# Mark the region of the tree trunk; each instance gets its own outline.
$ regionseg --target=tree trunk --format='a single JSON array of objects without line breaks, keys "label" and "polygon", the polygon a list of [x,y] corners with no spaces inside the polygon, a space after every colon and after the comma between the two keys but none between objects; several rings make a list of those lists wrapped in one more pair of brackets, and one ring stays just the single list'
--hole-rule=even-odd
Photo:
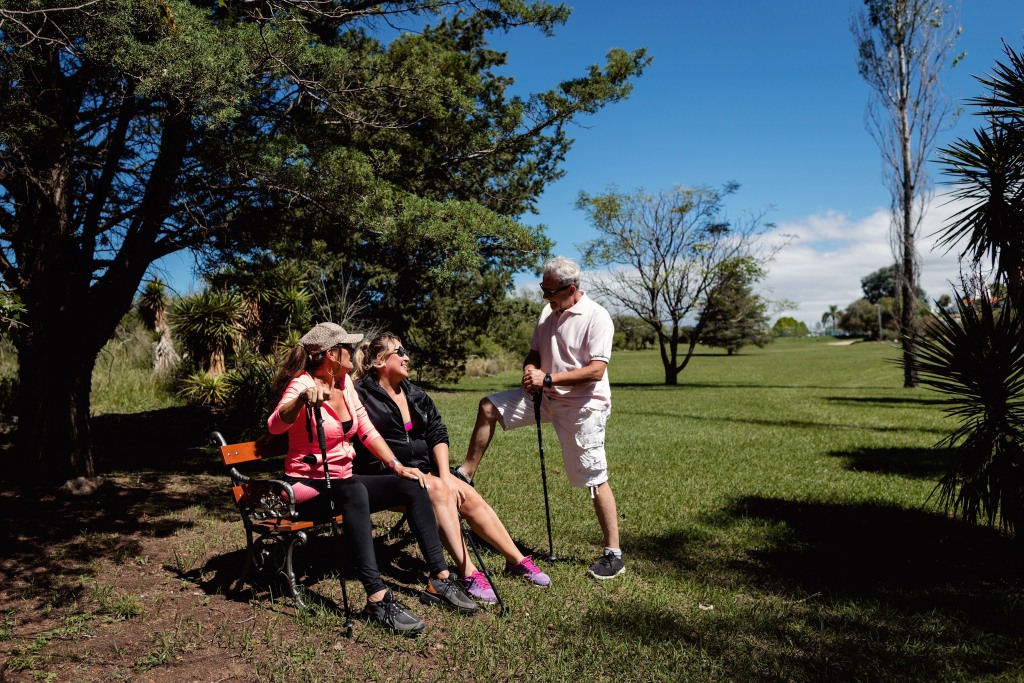
[{"label": "tree trunk", "polygon": [[[901,98],[899,105],[900,116],[901,170],[901,188],[900,206],[902,223],[900,288],[902,305],[900,323],[901,343],[903,354],[904,388],[917,388],[919,384],[916,351],[918,328],[917,276],[915,260],[916,250],[915,236],[916,224],[912,209],[916,190],[912,156],[913,130],[909,118],[910,82],[910,56],[905,45],[902,41],[899,45],[900,85]],[[880,327],[878,340],[882,341],[882,331]]]},{"label": "tree trunk", "polygon": [[29,485],[58,484],[71,478],[95,476],[90,427],[90,399],[92,372],[97,354],[88,350],[74,335],[75,326],[66,326],[61,333],[48,334],[42,329],[28,329],[25,335],[28,341],[19,343],[19,383],[17,445],[15,469],[21,473],[22,481]]},{"label": "tree trunk", "polygon": [[[916,350],[918,333],[917,298],[914,274],[914,257],[911,249],[909,256],[905,253],[903,267],[909,270],[910,275],[904,275],[901,279],[901,301],[900,320],[901,344],[903,356],[904,378],[904,388],[917,388],[919,385],[918,366],[916,358]],[[913,244],[913,236],[909,235],[909,241]]]},{"label": "tree trunk", "polygon": [[62,483],[72,477],[95,477],[90,424],[91,379],[98,354],[131,304],[132,295],[141,278],[121,282],[117,288],[108,288],[102,306],[98,306],[86,278],[76,274],[89,271],[66,250],[58,248],[48,257],[36,260],[31,279],[25,280],[20,290],[26,305],[23,324],[15,336],[19,367],[18,417],[16,462],[12,464],[21,474],[26,485]]},{"label": "tree trunk", "polygon": [[659,341],[661,359],[663,364],[665,381],[665,385],[674,386],[678,383],[678,373],[675,369],[676,345],[672,340],[662,333],[660,331],[658,335]]},{"label": "tree trunk", "polygon": [[665,367],[665,385],[670,386],[676,386],[678,383],[678,374],[671,363]]}]

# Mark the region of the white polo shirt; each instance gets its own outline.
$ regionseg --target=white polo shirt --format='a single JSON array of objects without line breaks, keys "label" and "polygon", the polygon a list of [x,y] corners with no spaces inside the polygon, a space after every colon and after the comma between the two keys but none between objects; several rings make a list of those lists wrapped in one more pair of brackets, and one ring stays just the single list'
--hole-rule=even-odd
[{"label": "white polo shirt", "polygon": [[[587,296],[584,292],[580,300],[570,308],[558,314],[553,313],[550,305],[545,306],[541,313],[531,341],[531,349],[539,353],[541,360],[540,368],[551,374],[583,368],[594,360],[609,362],[613,343],[614,327],[610,316],[606,310]],[[610,386],[606,369],[601,379],[596,382],[572,386],[556,386],[545,390],[545,399],[580,408],[611,409]]]}]

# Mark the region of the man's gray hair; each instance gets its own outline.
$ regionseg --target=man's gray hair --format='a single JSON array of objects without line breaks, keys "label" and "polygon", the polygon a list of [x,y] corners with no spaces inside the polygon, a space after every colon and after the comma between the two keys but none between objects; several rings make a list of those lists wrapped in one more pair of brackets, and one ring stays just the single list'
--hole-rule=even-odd
[{"label": "man's gray hair", "polygon": [[554,258],[545,264],[543,268],[543,276],[551,275],[556,278],[561,286],[573,285],[579,288],[580,280],[580,267],[573,261],[567,258],[559,256]]}]

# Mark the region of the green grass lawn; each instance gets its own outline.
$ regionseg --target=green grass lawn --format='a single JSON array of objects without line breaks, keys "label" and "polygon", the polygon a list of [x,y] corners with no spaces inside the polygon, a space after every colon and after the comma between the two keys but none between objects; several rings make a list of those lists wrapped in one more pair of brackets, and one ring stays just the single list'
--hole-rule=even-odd
[{"label": "green grass lawn", "polygon": [[[1010,550],[996,535],[955,524],[926,503],[944,466],[944,454],[930,449],[949,429],[936,393],[904,389],[895,347],[871,342],[839,347],[822,339],[783,341],[734,356],[711,354],[695,356],[675,387],[663,386],[661,365],[655,352],[616,353],[610,367],[614,403],[607,441],[612,483],[617,498],[628,571],[621,579],[600,585],[584,577],[585,565],[601,552],[601,536],[586,492],[567,486],[554,433],[545,426],[544,435],[556,554],[565,559],[549,569],[555,583],[547,595],[510,586],[513,617],[491,634],[491,625],[467,628],[466,646],[453,651],[453,661],[469,659],[489,676],[503,677],[509,661],[531,661],[540,679],[660,680],[759,679],[800,680],[910,680],[988,677],[1018,680],[1021,675],[1019,564],[1003,567]],[[478,486],[518,539],[544,554],[547,542],[535,429],[499,431],[478,473]],[[453,462],[461,461],[479,397],[517,382],[514,374],[493,379],[463,380],[452,392],[434,394],[453,434]]]},{"label": "green grass lawn", "polygon": [[[532,549],[554,582],[547,591],[499,576],[497,585],[511,611],[464,617],[424,608],[415,601],[416,582],[423,578],[414,545],[385,564],[384,575],[429,624],[422,638],[406,641],[359,622],[352,642],[340,638],[339,596],[325,546],[312,546],[302,562],[303,583],[323,599],[311,613],[295,614],[286,600],[224,589],[237,575],[245,539],[227,494],[226,476],[212,454],[153,464],[134,455],[103,491],[111,507],[87,522],[65,512],[74,503],[39,503],[56,522],[8,539],[13,567],[49,564],[49,574],[14,573],[7,595],[18,598],[0,620],[0,643],[11,680],[127,680],[141,674],[148,680],[387,681],[939,681],[1024,679],[1024,577],[1019,549],[994,531],[958,524],[928,502],[948,455],[931,447],[951,429],[936,393],[903,389],[896,347],[875,343],[833,345],[829,339],[784,340],[734,356],[712,353],[695,356],[675,387],[664,386],[656,352],[619,352],[612,357],[613,411],[607,438],[611,480],[618,501],[626,574],[601,584],[586,576],[586,566],[600,553],[602,540],[587,492],[567,485],[554,432],[543,428],[557,563],[546,564],[547,536],[535,428],[498,433],[478,472],[477,485],[524,548]],[[518,383],[518,371],[497,377],[468,379],[432,392],[452,432],[452,462],[461,462],[481,397]],[[109,604],[90,596],[112,585],[133,610],[113,617]],[[131,392],[111,392],[96,403],[114,414],[133,401]],[[4,498],[11,522],[43,518]],[[68,636],[73,619],[91,623],[88,639]],[[357,609],[365,596],[352,580],[348,590]],[[500,556],[484,551],[489,567],[501,568]]]}]

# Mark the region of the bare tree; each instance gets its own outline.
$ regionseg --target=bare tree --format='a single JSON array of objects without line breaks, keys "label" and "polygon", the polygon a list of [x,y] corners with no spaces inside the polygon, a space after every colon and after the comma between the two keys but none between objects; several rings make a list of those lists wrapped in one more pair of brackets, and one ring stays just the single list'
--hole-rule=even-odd
[{"label": "bare tree", "polygon": [[957,8],[941,0],[864,0],[864,10],[851,18],[851,31],[858,47],[858,71],[872,89],[867,112],[867,126],[882,153],[884,179],[891,196],[891,241],[898,268],[900,300],[900,326],[904,363],[904,387],[918,386],[917,364],[914,357],[918,333],[918,300],[919,264],[916,251],[916,241],[931,191],[926,164],[938,133],[953,120],[954,108],[941,91],[939,77],[944,69],[955,64],[958,58],[953,56],[954,44],[960,33]]},{"label": "bare tree", "polygon": [[369,307],[369,297],[366,291],[358,288],[353,282],[351,277],[343,275],[337,279],[330,277],[326,270],[321,270],[317,276],[311,280],[312,297],[318,313],[318,319],[334,322],[344,327],[358,326],[362,332],[366,332],[365,318]]},{"label": "bare tree", "polygon": [[[768,253],[754,254],[758,236],[772,224],[762,223],[763,215],[753,216],[733,226],[725,219],[723,198],[739,188],[734,182],[719,190],[708,187],[679,187],[650,195],[641,189],[629,194],[610,191],[600,195],[579,194],[576,207],[586,212],[600,236],[582,246],[584,263],[589,267],[613,266],[611,270],[588,281],[588,288],[609,302],[612,308],[634,314],[648,324],[658,337],[667,385],[676,385],[678,374],[687,366],[706,321],[705,313],[718,292],[726,291],[730,278],[760,270],[780,246]],[[687,345],[680,360],[680,345]]]}]

